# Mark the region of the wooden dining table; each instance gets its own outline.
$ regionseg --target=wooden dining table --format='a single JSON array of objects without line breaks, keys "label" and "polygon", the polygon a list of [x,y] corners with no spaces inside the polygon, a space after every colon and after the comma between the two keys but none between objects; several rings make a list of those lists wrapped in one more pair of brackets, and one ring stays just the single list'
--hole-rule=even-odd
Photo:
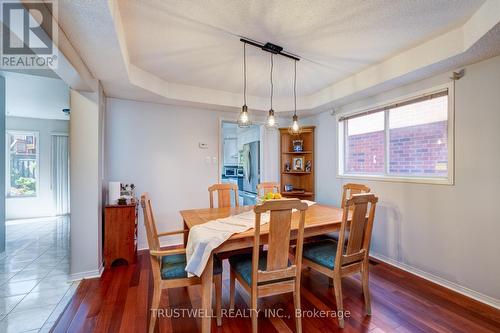
[{"label": "wooden dining table", "polygon": [[[304,237],[312,237],[340,230],[341,221],[343,212],[341,208],[324,205],[314,204],[307,209],[305,217]],[[180,211],[184,224],[184,229],[190,229],[197,225],[213,220],[226,217],[244,212],[253,209],[253,206],[241,206],[239,207],[213,208],[185,210]],[[213,267],[213,260],[211,256],[201,277],[202,283],[202,299],[200,312],[202,314],[202,333],[208,333],[211,329],[212,289]],[[232,235],[229,239],[219,246],[214,252],[217,253],[239,250],[252,247],[254,238],[254,229]],[[292,216],[291,239],[296,239],[299,219],[299,212],[294,212]],[[269,228],[268,224],[261,226],[260,244],[267,244]],[[184,245],[186,245],[188,236],[185,232],[184,241]]]}]

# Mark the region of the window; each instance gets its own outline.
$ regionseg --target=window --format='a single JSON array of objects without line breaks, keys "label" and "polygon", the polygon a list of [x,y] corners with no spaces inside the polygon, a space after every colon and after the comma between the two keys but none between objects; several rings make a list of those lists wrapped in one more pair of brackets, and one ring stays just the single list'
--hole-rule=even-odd
[{"label": "window", "polygon": [[398,103],[393,103],[360,113],[339,117],[339,176],[364,177],[392,179],[409,179],[417,181],[426,180],[430,182],[447,183],[452,183],[452,150],[451,121],[452,117],[448,89],[414,97]]},{"label": "window", "polygon": [[384,174],[384,152],[385,148],[384,117],[384,112],[378,112],[372,114],[347,120],[347,159],[346,172],[351,173]]},{"label": "window", "polygon": [[9,159],[7,190],[7,197],[30,197],[37,196],[38,186],[38,134],[35,132],[27,132],[7,131],[7,147]]}]

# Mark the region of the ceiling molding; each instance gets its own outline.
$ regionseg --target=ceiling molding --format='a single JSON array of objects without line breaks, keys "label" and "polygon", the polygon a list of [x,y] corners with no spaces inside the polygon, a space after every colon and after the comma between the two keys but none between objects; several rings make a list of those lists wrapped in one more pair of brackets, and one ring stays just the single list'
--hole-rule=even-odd
[{"label": "ceiling molding", "polygon": [[[344,103],[348,99],[360,94],[369,94],[371,90],[376,90],[400,78],[408,78],[410,74],[419,77],[418,72],[429,68],[438,63],[444,64],[441,69],[446,68],[445,62],[467,52],[484,36],[500,22],[500,0],[487,0],[468,20],[459,27],[438,36],[359,72],[307,96],[299,96],[298,103],[299,110],[312,112],[319,111]],[[164,99],[165,103],[203,105],[211,109],[219,107],[230,110],[236,110],[240,108],[243,100],[242,94],[169,82],[150,72],[144,70],[133,64],[130,59],[118,0],[108,0],[109,7],[121,53],[127,71],[129,83],[137,87],[148,91]],[[268,98],[253,96],[247,96],[248,104],[255,110],[264,111],[269,108]],[[292,107],[290,98],[275,98],[275,109],[284,112],[289,112]]]},{"label": "ceiling molding", "polygon": [[312,109],[317,108],[353,94],[376,86],[426,67],[452,58],[469,50],[479,39],[485,35],[500,22],[500,1],[494,0],[487,0],[466,23],[460,27],[453,30],[399,54],[379,64],[370,67],[337,83],[325,88],[309,97]]}]

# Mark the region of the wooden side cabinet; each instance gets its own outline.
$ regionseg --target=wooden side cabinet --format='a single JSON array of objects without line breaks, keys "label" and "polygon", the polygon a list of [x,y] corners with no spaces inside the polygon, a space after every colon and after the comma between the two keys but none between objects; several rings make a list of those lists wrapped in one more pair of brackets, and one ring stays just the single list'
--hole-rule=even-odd
[{"label": "wooden side cabinet", "polygon": [[105,268],[110,268],[113,263],[118,259],[126,260],[128,264],[132,264],[136,262],[137,243],[137,204],[132,204],[130,205],[111,205],[105,207],[104,226],[104,254]]}]

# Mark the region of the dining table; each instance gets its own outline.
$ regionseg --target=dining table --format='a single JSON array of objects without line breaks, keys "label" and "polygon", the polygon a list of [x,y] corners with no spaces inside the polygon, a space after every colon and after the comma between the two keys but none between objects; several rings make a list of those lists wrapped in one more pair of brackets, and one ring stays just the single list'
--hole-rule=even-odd
[{"label": "dining table", "polygon": [[[305,215],[304,238],[313,237],[340,230],[342,218],[343,210],[337,207],[319,204],[314,204],[308,208]],[[183,221],[185,230],[189,230],[195,226],[211,221],[252,210],[254,206],[239,206],[237,207],[211,208],[184,210],[180,211]],[[211,312],[212,302],[213,256],[211,256],[201,276],[201,308],[199,314],[205,314],[201,316],[201,328],[203,333],[207,333],[211,331],[212,319]],[[254,230],[253,228],[244,232],[234,234],[217,248],[214,251],[214,253],[221,253],[249,248],[253,247],[254,237]],[[291,240],[296,239],[299,222],[299,212],[292,213],[291,230]],[[269,229],[269,224],[261,225],[260,244],[267,245]],[[188,231],[184,235],[184,245],[187,245]]]}]

